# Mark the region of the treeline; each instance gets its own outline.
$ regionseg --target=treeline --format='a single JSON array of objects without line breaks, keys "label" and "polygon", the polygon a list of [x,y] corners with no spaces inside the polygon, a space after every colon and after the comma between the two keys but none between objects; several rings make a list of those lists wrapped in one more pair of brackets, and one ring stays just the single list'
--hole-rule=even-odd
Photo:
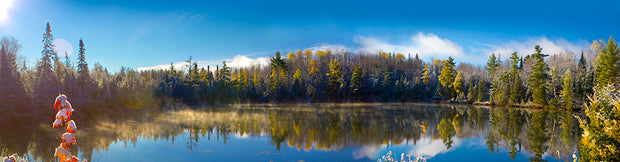
[{"label": "treeline", "polygon": [[86,122],[93,117],[116,118],[134,110],[147,110],[163,108],[173,108],[179,103],[196,106],[237,103],[344,102],[439,102],[484,103],[500,105],[564,107],[570,109],[584,102],[593,92],[594,86],[612,84],[620,82],[618,71],[618,47],[611,36],[608,42],[596,41],[591,45],[592,49],[578,55],[570,51],[558,54],[545,54],[539,46],[534,47],[537,52],[520,57],[514,52],[505,61],[500,54],[490,56],[485,66],[462,63],[456,64],[454,58],[425,62],[416,55],[397,53],[351,53],[346,51],[318,50],[300,50],[283,55],[278,51],[267,66],[255,65],[237,69],[229,68],[224,61],[221,66],[201,68],[190,58],[187,62],[187,70],[176,69],[140,71],[124,68],[113,74],[97,63],[91,70],[85,60],[86,50],[83,40],[79,40],[79,51],[77,60],[74,64],[67,55],[57,54],[53,49],[53,37],[49,22],[43,35],[43,50],[35,68],[29,68],[18,60],[17,54],[21,47],[16,39],[11,37],[3,37],[0,61],[0,113],[7,115],[6,121],[39,121],[52,116],[50,101],[60,93],[66,94],[81,114],[78,120]]},{"label": "treeline", "polygon": [[535,53],[519,57],[515,51],[504,61],[501,55],[491,54],[485,66],[478,66],[467,63],[456,64],[454,59],[450,57],[442,60],[435,59],[431,62],[425,62],[419,58],[417,54],[413,56],[400,53],[387,53],[381,52],[376,54],[362,53],[355,54],[344,51],[321,50],[313,51],[307,49],[288,53],[284,58],[279,51],[272,57],[268,66],[257,65],[232,70],[224,61],[222,66],[199,68],[191,59],[187,60],[187,71],[179,71],[171,65],[170,69],[156,72],[164,74],[156,90],[157,96],[175,102],[180,101],[190,105],[221,104],[229,103],[284,102],[451,102],[534,107],[562,107],[568,109],[573,109],[584,103],[596,85],[607,85],[619,82],[618,67],[618,47],[611,36],[608,42],[595,41],[587,53],[588,59],[581,50],[580,56],[570,51],[557,54],[544,54],[541,46],[534,46]]},{"label": "treeline", "polygon": [[[152,83],[160,78],[160,75],[148,77],[147,73],[140,73],[124,68],[116,74],[110,74],[106,68],[96,63],[91,70],[86,60],[86,50],[83,40],[79,39],[79,51],[77,60],[74,64],[67,54],[57,54],[54,50],[52,31],[49,22],[43,35],[43,49],[35,67],[31,68],[27,67],[25,62],[17,54],[21,48],[18,40],[12,37],[3,37],[0,42],[2,46],[0,52],[0,79],[0,114],[5,115],[0,120],[5,123],[11,124],[24,125],[48,121],[55,115],[53,109],[53,98],[60,93],[67,95],[74,108],[79,110],[80,115],[75,116],[86,125],[94,119],[107,118],[114,119],[131,114],[131,109],[153,106],[153,88],[156,84]],[[122,111],[124,113],[113,113]]]}]

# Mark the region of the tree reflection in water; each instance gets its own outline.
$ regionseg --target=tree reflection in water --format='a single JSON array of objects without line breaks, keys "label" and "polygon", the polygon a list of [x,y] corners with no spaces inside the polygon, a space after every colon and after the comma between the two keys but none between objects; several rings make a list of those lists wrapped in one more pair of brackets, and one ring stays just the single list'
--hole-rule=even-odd
[{"label": "tree reflection in water", "polygon": [[[428,137],[432,140],[440,140],[448,151],[457,146],[454,139],[466,139],[474,137],[484,137],[489,153],[494,154],[503,149],[512,158],[521,153],[532,154],[530,160],[535,161],[542,160],[544,154],[557,158],[568,158],[577,147],[580,135],[576,120],[571,112],[500,108],[489,108],[465,106],[448,106],[409,104],[376,104],[368,106],[357,105],[349,106],[344,105],[332,106],[327,105],[297,106],[239,106],[234,108],[220,109],[187,110],[161,113],[149,119],[136,119],[119,122],[101,121],[84,127],[77,135],[83,140],[76,145],[75,154],[79,153],[92,162],[94,153],[108,151],[111,144],[118,142],[135,146],[138,139],[173,142],[184,133],[190,136],[185,145],[190,153],[201,144],[216,142],[226,144],[231,136],[270,136],[271,145],[278,150],[283,146],[302,151],[318,150],[329,151],[336,151],[349,147],[357,147],[411,144],[415,145]],[[0,139],[11,151],[29,155],[37,160],[46,161],[54,160],[50,152],[56,145],[55,132],[43,126],[31,126],[32,129],[20,129],[16,133],[14,128],[3,127]]]}]

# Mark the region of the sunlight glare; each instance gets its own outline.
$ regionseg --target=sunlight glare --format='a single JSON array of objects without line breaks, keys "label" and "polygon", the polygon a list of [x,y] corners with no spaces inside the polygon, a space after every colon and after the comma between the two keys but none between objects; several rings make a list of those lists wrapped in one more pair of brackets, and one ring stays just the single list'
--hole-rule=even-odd
[{"label": "sunlight glare", "polygon": [[8,16],[8,9],[11,7],[13,0],[0,0],[0,21],[4,21]]}]

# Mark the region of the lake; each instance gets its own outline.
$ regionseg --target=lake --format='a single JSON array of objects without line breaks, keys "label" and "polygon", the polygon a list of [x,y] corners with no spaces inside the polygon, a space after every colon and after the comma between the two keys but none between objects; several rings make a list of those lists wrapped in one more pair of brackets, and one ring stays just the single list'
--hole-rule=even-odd
[{"label": "lake", "polygon": [[[336,104],[298,105],[242,105],[229,108],[210,108],[190,110],[169,111],[121,122],[103,121],[86,128],[80,128],[78,120],[77,145],[72,148],[73,154],[91,161],[376,161],[392,151],[394,159],[400,159],[402,153],[413,160],[419,157],[432,161],[572,161],[572,154],[576,150],[582,133],[574,112],[527,109],[478,107],[465,105],[405,104],[354,104],[350,105]],[[23,130],[0,134],[1,143],[8,147],[9,153],[16,152],[36,161],[51,161],[54,149],[58,144],[58,135],[62,134],[62,130],[51,128],[51,123],[42,125],[36,130]],[[19,134],[25,134],[32,137],[27,138]]]}]

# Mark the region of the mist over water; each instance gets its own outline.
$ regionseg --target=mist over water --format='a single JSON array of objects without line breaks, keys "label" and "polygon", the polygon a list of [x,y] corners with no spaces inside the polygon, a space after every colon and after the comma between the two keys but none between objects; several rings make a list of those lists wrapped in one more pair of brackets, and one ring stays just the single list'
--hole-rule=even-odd
[{"label": "mist over water", "polygon": [[[573,112],[478,107],[468,106],[449,106],[422,104],[375,104],[369,105],[317,104],[315,105],[262,105],[258,106],[238,105],[231,108],[207,108],[195,110],[184,110],[156,113],[125,121],[101,121],[89,126],[83,127],[75,133],[80,140],[74,147],[74,154],[91,161],[240,161],[289,161],[293,160],[316,161],[375,161],[391,150],[399,160],[401,153],[414,157],[423,157],[431,161],[514,161],[537,160],[562,161],[569,160],[578,143],[581,133]],[[53,159],[51,151],[57,143],[55,130],[42,125],[33,131],[4,127],[0,139],[10,152],[16,152],[33,160],[49,161]]]}]

